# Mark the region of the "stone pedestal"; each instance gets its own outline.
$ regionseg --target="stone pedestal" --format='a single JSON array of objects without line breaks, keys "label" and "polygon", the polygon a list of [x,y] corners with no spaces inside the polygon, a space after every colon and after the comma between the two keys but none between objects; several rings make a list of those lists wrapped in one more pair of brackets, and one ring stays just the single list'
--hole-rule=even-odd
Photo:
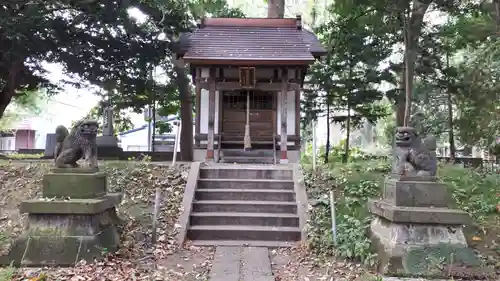
[{"label": "stone pedestal", "polygon": [[118,140],[116,136],[108,135],[104,135],[96,138],[98,153],[97,153],[100,159],[118,159],[122,156],[123,150],[122,148],[118,146]]},{"label": "stone pedestal", "polygon": [[56,157],[55,156],[54,153],[55,153],[56,141],[56,135],[52,133],[46,135],[46,142],[44,154],[43,158],[47,159]]},{"label": "stone pedestal", "polygon": [[369,200],[369,211],[377,216],[372,222],[370,231],[373,243],[379,255],[379,271],[384,274],[413,275],[440,275],[439,266],[450,261],[455,264],[463,264],[476,266],[480,263],[471,249],[467,248],[467,243],[463,233],[462,226],[470,221],[468,214],[462,211],[449,208],[451,199],[445,185],[437,182],[435,177],[400,177],[386,180],[382,200]]},{"label": "stone pedestal", "polygon": [[119,233],[117,227],[120,222],[115,207],[121,202],[121,194],[115,193],[107,193],[106,177],[96,169],[76,168],[72,169],[54,169],[43,177],[43,198],[23,201],[20,207],[20,212],[28,214],[28,225],[24,232],[14,243],[9,254],[7,263],[13,262],[18,266],[71,266],[83,259],[89,261],[100,258],[106,253],[115,251],[119,244]]}]

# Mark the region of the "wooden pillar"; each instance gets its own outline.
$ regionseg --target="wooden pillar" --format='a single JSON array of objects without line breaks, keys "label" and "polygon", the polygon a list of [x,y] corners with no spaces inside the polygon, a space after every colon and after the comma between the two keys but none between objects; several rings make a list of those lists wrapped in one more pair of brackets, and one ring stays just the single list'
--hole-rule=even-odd
[{"label": "wooden pillar", "polygon": [[280,144],[280,150],[281,152],[280,163],[285,164],[283,163],[288,163],[287,152],[287,145],[288,141],[287,140],[287,100],[288,84],[288,80],[287,69],[283,67],[282,72],[282,78],[281,101],[281,128],[280,137],[281,135]]},{"label": "wooden pillar", "polygon": [[216,77],[215,68],[211,67],[210,69],[209,84],[209,104],[208,125],[207,148],[206,161],[213,161],[214,157],[214,135],[215,113],[215,107]]},{"label": "wooden pillar", "polygon": [[198,137],[200,134],[200,120],[201,114],[200,110],[201,106],[201,75],[201,68],[197,67],[195,71],[195,77],[196,75],[195,82],[195,136],[198,136],[195,140],[195,147],[198,148],[200,147],[200,139],[199,141]]},{"label": "wooden pillar", "polygon": [[295,91],[295,131],[296,139],[295,144],[298,148],[300,145],[300,101],[300,90],[298,89],[296,90]]}]

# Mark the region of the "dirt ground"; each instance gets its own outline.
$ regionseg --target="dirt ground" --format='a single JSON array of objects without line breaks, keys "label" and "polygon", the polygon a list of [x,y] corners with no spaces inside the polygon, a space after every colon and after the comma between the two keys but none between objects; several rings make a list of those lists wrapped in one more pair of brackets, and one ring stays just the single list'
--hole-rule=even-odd
[{"label": "dirt ground", "polygon": [[[169,280],[184,281],[207,280],[214,252],[213,248],[187,245],[180,247],[175,243],[176,223],[180,213],[184,187],[190,165],[181,164],[173,168],[134,162],[115,162],[101,163],[100,167],[108,176],[108,184],[111,191],[124,191],[124,200],[118,208],[119,215],[127,223],[123,226],[120,249],[117,253],[109,254],[101,261],[90,263],[81,262],[74,267],[68,268],[21,268],[14,271],[12,277],[4,280],[22,280],[39,281],[46,280],[71,281],[94,280],[98,281],[131,280]],[[41,183],[44,173],[48,172],[51,166],[50,162],[32,161],[34,162],[0,162],[0,243],[2,254],[6,254],[13,239],[21,233],[25,223],[25,216],[20,214],[18,210],[21,200],[41,197]],[[163,192],[157,230],[158,242],[155,246],[151,244],[152,218],[155,190],[159,186]],[[8,273],[14,270],[4,267],[0,272],[0,281]]]}]

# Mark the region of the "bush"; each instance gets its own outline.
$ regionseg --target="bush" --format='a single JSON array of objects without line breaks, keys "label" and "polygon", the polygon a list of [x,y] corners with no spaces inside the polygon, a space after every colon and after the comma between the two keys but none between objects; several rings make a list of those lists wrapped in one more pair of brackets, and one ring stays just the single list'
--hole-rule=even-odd
[{"label": "bush", "polygon": [[480,225],[484,223],[489,215],[496,212],[500,194],[500,175],[492,173],[487,173],[477,169],[464,168],[457,165],[443,164],[438,169],[438,175],[440,180],[447,185],[458,208],[462,209],[471,215],[475,224]]},{"label": "bush", "polygon": [[[370,266],[374,265],[376,261],[376,256],[371,250],[371,240],[366,236],[371,219],[366,206],[368,199],[379,195],[382,181],[387,170],[388,164],[382,161],[368,160],[367,161],[350,163],[346,165],[336,165],[331,168],[324,167],[322,172],[305,171],[305,182],[309,198],[312,202],[312,208],[310,212],[310,220],[308,224],[308,240],[310,249],[320,256],[329,256],[333,255],[351,260],[359,261]],[[330,190],[334,191],[336,200],[335,207],[336,212],[337,238],[336,244],[333,240],[331,216],[331,209],[329,197]]]},{"label": "bush", "polygon": [[7,158],[12,159],[39,159],[43,157],[44,156],[43,153],[37,154],[27,154],[17,153],[7,154]]}]

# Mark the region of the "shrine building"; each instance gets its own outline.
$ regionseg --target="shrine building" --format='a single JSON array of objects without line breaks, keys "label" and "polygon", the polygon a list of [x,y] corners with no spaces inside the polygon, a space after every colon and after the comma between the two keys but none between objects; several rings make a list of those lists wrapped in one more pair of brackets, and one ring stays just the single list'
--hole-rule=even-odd
[{"label": "shrine building", "polygon": [[303,29],[301,16],[295,18],[276,19],[272,18],[204,18],[196,30],[181,36],[177,57],[189,65],[196,91],[195,106],[195,134],[194,161],[223,161],[226,151],[234,150],[249,151],[271,151],[275,163],[298,163],[300,152],[300,94],[308,68],[326,52],[313,32]]}]

